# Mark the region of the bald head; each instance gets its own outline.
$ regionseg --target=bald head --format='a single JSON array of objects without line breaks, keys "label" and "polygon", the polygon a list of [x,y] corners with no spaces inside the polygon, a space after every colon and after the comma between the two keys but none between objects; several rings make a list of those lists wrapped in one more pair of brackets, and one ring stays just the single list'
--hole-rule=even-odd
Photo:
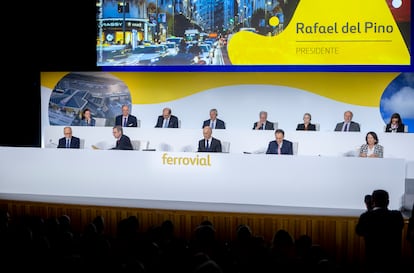
[{"label": "bald head", "polygon": [[212,128],[209,126],[205,126],[203,129],[203,133],[204,139],[210,139],[210,138],[212,134]]}]

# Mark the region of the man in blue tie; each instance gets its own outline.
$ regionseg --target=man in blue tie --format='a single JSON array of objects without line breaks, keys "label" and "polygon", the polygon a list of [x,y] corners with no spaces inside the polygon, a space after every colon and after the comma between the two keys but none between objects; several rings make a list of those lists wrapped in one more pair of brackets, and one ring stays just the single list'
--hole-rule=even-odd
[{"label": "man in blue tie", "polygon": [[64,127],[64,137],[60,138],[59,141],[57,148],[64,148],[79,149],[80,147],[80,140],[79,138],[72,135],[72,128],[68,126]]},{"label": "man in blue tie", "polygon": [[115,122],[115,126],[130,127],[138,127],[138,120],[136,116],[130,114],[129,106],[127,105],[123,105],[122,108],[122,114],[117,116],[116,117]]},{"label": "man in blue tie", "polygon": [[225,124],[226,123],[222,120],[217,118],[218,114],[217,109],[214,109],[214,108],[210,110],[210,119],[204,120],[202,128],[206,127],[204,126],[209,126],[213,129],[226,129]]},{"label": "man in blue tie", "polygon": [[353,113],[349,110],[344,112],[344,121],[336,124],[334,131],[345,132],[360,132],[360,124],[356,122],[352,121],[353,115]]},{"label": "man in blue tie", "polygon": [[177,117],[171,114],[171,108],[164,108],[162,114],[163,115],[158,116],[157,122],[155,126],[155,128],[179,128],[179,124],[178,119]]},{"label": "man in blue tie", "polygon": [[221,141],[213,137],[212,136],[212,130],[210,126],[205,126],[203,129],[203,139],[199,140],[198,147],[198,152],[222,152],[222,148]]}]

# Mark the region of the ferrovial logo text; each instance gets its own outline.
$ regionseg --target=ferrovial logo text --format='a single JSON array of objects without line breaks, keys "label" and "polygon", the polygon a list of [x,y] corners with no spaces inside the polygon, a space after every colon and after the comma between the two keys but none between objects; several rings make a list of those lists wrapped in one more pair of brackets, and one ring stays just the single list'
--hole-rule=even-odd
[{"label": "ferrovial logo text", "polygon": [[195,166],[204,166],[208,167],[211,166],[211,161],[209,153],[205,156],[203,156],[197,155],[193,157],[177,157],[169,156],[167,152],[162,155],[162,164],[165,165],[174,165]]}]

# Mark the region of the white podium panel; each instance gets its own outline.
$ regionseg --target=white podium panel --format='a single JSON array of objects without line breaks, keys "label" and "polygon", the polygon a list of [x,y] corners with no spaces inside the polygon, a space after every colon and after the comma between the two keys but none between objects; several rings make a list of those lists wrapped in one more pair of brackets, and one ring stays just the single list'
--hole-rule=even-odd
[{"label": "white podium panel", "polygon": [[319,156],[284,156],[260,154],[226,153],[204,153],[157,151],[130,151],[79,149],[53,149],[0,147],[0,156],[2,163],[0,167],[0,198],[6,199],[44,201],[83,204],[216,211],[289,213],[325,215],[323,214],[359,215],[364,209],[363,196],[379,188],[387,190],[390,194],[390,208],[399,209],[405,185],[406,163],[405,159],[389,158],[378,159],[370,158]]},{"label": "white podium panel", "polygon": [[[366,132],[329,132],[311,131],[307,132],[301,131],[285,131],[285,139],[298,143],[298,155],[323,156],[333,156],[337,157],[348,156],[355,156],[358,152],[361,145],[365,143]],[[203,138],[202,129],[142,128],[125,128],[123,132],[133,140],[140,140],[148,143],[148,148],[159,151],[178,152],[193,152],[197,150],[198,141]],[[235,129],[228,129],[222,130],[218,129],[213,131],[213,136],[224,142],[230,143],[230,148],[229,153],[264,153],[269,142],[275,139],[274,131],[268,130],[263,131]],[[378,133],[379,143],[384,146],[384,157],[389,158],[402,158],[408,160],[414,161],[414,134],[406,134]],[[108,149],[115,145],[115,140],[112,134],[112,127],[86,127],[72,126],[73,135],[85,139],[85,149],[92,149],[92,145],[98,146],[104,149]],[[56,148],[59,137],[63,137],[63,126],[48,126],[45,130],[43,142],[43,147],[47,147]]]}]

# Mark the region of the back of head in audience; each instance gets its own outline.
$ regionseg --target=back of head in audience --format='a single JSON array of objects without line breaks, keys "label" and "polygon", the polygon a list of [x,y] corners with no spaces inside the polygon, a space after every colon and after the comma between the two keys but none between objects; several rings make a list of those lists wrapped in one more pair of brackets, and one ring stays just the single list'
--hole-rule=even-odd
[{"label": "back of head in audience", "polygon": [[372,195],[368,194],[367,195],[366,194],[364,198],[364,202],[366,206],[367,211],[368,210],[371,210],[373,208],[372,199]]},{"label": "back of head in audience", "polygon": [[389,195],[387,191],[380,189],[376,190],[374,190],[372,194],[372,199],[373,207],[376,207],[385,208],[388,206],[389,202]]}]

